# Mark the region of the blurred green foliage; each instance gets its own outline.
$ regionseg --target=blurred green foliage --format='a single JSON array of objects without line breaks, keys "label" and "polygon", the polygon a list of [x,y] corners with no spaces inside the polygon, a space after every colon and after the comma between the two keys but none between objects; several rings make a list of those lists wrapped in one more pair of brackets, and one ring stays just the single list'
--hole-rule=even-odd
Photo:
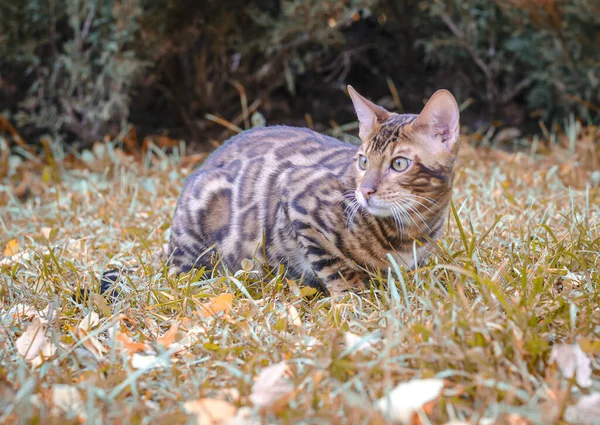
[{"label": "blurred green foliage", "polygon": [[83,144],[124,131],[128,122],[147,133],[170,130],[171,134],[201,141],[224,136],[223,129],[205,116],[218,113],[237,126],[248,126],[248,116],[258,109],[270,122],[305,124],[305,112],[317,128],[352,119],[352,111],[342,89],[350,82],[366,95],[395,110],[416,110],[436,88],[449,87],[461,102],[471,99],[464,121],[478,128],[498,119],[516,127],[542,119],[548,124],[562,123],[572,114],[592,123],[599,120],[600,100],[600,4],[595,0],[161,0],[0,0],[0,109],[27,134],[49,133]]}]

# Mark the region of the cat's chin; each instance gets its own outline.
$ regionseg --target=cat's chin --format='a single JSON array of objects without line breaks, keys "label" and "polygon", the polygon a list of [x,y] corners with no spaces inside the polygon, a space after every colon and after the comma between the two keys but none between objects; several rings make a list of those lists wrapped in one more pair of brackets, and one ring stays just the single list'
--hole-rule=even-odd
[{"label": "cat's chin", "polygon": [[363,200],[359,200],[361,207],[370,214],[374,216],[381,217],[389,217],[393,216],[393,212],[390,208],[383,206],[374,205]]},{"label": "cat's chin", "polygon": [[381,217],[388,217],[393,216],[392,210],[384,205],[376,205],[376,203],[372,201],[367,201],[360,192],[357,195],[357,200],[361,207],[370,214],[374,216]]},{"label": "cat's chin", "polygon": [[363,205],[363,208],[370,214],[374,216],[381,217],[390,217],[393,215],[391,210],[388,208],[384,207],[380,207],[365,205]]}]

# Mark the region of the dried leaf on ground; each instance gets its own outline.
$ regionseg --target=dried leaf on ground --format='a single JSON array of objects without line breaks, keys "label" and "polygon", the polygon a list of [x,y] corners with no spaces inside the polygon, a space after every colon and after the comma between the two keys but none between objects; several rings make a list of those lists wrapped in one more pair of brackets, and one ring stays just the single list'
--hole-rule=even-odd
[{"label": "dried leaf on ground", "polygon": [[289,369],[285,362],[281,362],[267,367],[261,371],[253,385],[250,397],[251,402],[256,406],[262,408],[270,406],[283,399],[294,391],[294,385],[287,376]]},{"label": "dried leaf on ground", "polygon": [[289,305],[287,311],[288,309],[289,318],[292,324],[296,327],[300,327],[302,326],[302,322],[299,314],[296,308],[292,305]]},{"label": "dried leaf on ground", "polygon": [[372,347],[373,347],[373,343],[358,335],[354,334],[350,332],[344,332],[344,341],[346,348],[355,351],[363,351]]},{"label": "dried leaf on ground", "polygon": [[188,414],[196,415],[196,425],[222,425],[226,424],[235,417],[237,411],[236,407],[226,401],[217,399],[203,398],[203,399],[187,401],[184,404],[184,408]]},{"label": "dried leaf on ground", "polygon": [[158,338],[157,337],[157,342],[163,346],[163,347],[168,348],[173,344],[175,337],[179,328],[179,322],[174,322],[166,333]]},{"label": "dried leaf on ground", "polygon": [[3,251],[3,257],[7,257],[15,255],[19,252],[19,247],[17,239],[13,239],[8,242]]},{"label": "dried leaf on ground", "polygon": [[583,388],[589,388],[592,384],[591,374],[592,374],[590,358],[582,351],[578,344],[558,344],[553,347],[550,355],[549,362],[551,364],[556,362],[561,372],[565,378],[570,379],[575,375],[577,384]]},{"label": "dried leaf on ground", "polygon": [[52,401],[55,407],[67,413],[77,414],[78,416],[83,417],[84,415],[84,403],[76,387],[70,385],[58,384],[52,385]]},{"label": "dried leaf on ground", "polygon": [[16,347],[18,352],[27,360],[32,360],[38,355],[47,342],[47,340],[44,334],[44,330],[39,319],[36,316],[26,330],[16,341]]},{"label": "dried leaf on ground", "polygon": [[575,405],[567,407],[564,418],[569,422],[575,424],[588,425],[597,424],[600,417],[600,393],[592,393],[592,394],[581,397]]},{"label": "dried leaf on ground", "polygon": [[404,424],[413,424],[416,412],[420,409],[425,409],[425,406],[432,402],[437,401],[444,386],[444,381],[439,379],[417,379],[408,382],[402,383],[397,386],[385,397],[376,402],[376,406],[383,414],[392,420]]},{"label": "dried leaf on ground", "polygon": [[233,298],[233,294],[229,293],[223,293],[212,299],[202,304],[201,305],[201,315],[204,317],[209,317],[216,314],[220,312],[229,312],[232,307]]},{"label": "dried leaf on ground", "polygon": [[19,322],[23,320],[32,318],[38,315],[37,310],[33,307],[29,305],[23,304],[17,304],[9,310],[8,314],[11,315],[14,321]]},{"label": "dried leaf on ground", "polygon": [[98,339],[97,337],[93,335],[88,331],[80,327],[76,327],[74,332],[78,339],[82,341],[82,345],[98,359],[102,357],[107,350],[103,345]]},{"label": "dried leaf on ground", "polygon": [[31,360],[32,367],[37,367],[43,363],[47,359],[51,358],[57,352],[57,347],[54,343],[50,342],[46,342],[36,357]]},{"label": "dried leaf on ground", "polygon": [[132,355],[138,352],[142,352],[150,350],[150,348],[147,344],[133,341],[130,336],[118,330],[115,335],[116,340],[120,343],[122,348],[128,352],[128,354]]},{"label": "dried leaf on ground", "polygon": [[88,331],[94,327],[99,324],[100,320],[99,321],[99,316],[96,312],[92,311],[78,324],[78,327],[83,330]]},{"label": "dried leaf on ground", "polygon": [[150,369],[165,368],[170,366],[170,358],[161,357],[156,355],[146,355],[135,353],[131,357],[131,366],[136,369]]}]

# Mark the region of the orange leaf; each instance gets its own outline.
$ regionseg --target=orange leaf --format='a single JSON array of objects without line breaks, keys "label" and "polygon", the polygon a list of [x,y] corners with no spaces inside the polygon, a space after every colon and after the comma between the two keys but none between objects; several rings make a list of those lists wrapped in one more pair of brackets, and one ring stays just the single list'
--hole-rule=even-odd
[{"label": "orange leaf", "polygon": [[16,254],[19,252],[19,248],[18,243],[16,239],[13,239],[8,242],[3,252],[4,257],[8,257]]},{"label": "orange leaf", "polygon": [[117,331],[115,336],[117,341],[121,343],[123,347],[130,355],[140,351],[142,352],[148,350],[149,348],[147,344],[133,341],[129,336],[124,333]]},{"label": "orange leaf", "polygon": [[167,348],[172,344],[173,344],[175,337],[179,327],[179,323],[178,322],[174,322],[166,333],[157,339],[157,342]]},{"label": "orange leaf", "polygon": [[224,293],[206,302],[201,305],[202,309],[201,314],[204,317],[208,317],[224,311],[228,312],[232,309],[233,294],[228,293]]}]

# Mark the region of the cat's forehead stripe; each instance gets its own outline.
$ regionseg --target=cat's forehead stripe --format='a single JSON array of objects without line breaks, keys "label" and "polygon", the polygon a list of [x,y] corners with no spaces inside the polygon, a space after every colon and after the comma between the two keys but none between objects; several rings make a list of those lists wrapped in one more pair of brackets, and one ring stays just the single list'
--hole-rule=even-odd
[{"label": "cat's forehead stripe", "polygon": [[402,115],[394,115],[385,121],[370,142],[370,146],[366,149],[371,153],[383,153],[389,146],[392,143],[399,140],[401,132],[403,127],[411,123],[416,119],[418,115],[410,114],[404,114]]}]

